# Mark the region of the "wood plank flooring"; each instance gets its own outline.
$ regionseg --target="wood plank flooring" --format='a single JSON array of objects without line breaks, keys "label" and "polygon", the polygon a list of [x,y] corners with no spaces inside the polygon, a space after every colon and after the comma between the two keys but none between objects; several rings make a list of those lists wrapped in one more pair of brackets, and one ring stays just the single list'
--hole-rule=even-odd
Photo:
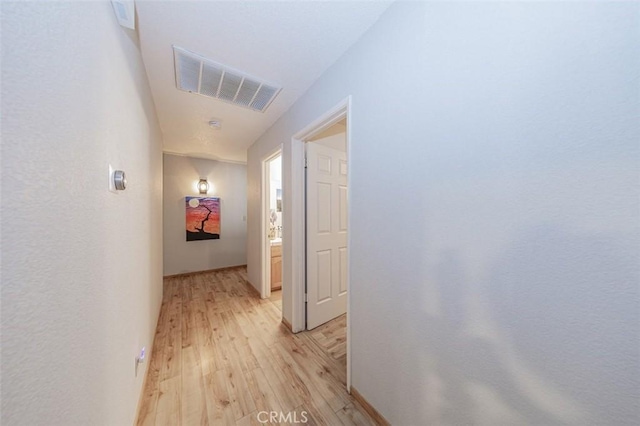
[{"label": "wood plank flooring", "polygon": [[[376,423],[346,391],[346,340],[344,335],[345,315],[314,330],[293,335],[281,322],[281,297],[276,293],[269,299],[261,300],[246,280],[246,268],[225,270],[165,279],[164,296],[145,388],[137,421],[137,425],[253,425],[268,424],[297,424],[304,423],[316,425],[372,425]],[[275,418],[269,423],[269,415],[260,413],[273,411],[289,417]]]},{"label": "wood plank flooring", "polygon": [[313,330],[306,332],[316,344],[324,350],[326,354],[338,362],[346,372],[346,314],[320,326]]}]

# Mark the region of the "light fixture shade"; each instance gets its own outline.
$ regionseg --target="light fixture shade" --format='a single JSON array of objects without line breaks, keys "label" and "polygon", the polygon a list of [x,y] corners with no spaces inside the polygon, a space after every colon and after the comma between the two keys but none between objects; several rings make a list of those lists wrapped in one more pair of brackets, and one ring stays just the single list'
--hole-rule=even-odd
[{"label": "light fixture shade", "polygon": [[198,189],[200,194],[207,194],[207,193],[209,189],[209,185],[206,179],[200,179],[198,183]]}]

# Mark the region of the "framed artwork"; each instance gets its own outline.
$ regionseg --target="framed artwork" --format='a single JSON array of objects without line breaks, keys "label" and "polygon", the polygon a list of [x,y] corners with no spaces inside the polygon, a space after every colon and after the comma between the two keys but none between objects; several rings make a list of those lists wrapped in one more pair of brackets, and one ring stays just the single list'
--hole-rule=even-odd
[{"label": "framed artwork", "polygon": [[185,199],[186,223],[186,241],[195,241],[215,239],[220,239],[220,199],[208,197],[195,197],[187,196]]}]

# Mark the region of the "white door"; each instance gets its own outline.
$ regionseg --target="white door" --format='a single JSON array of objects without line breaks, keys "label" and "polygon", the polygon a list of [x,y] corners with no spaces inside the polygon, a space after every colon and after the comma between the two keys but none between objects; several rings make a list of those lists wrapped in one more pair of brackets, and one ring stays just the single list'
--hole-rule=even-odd
[{"label": "white door", "polygon": [[311,142],[307,144],[307,201],[306,205],[307,215],[307,329],[312,329],[345,313],[347,305],[347,168],[346,153]]}]

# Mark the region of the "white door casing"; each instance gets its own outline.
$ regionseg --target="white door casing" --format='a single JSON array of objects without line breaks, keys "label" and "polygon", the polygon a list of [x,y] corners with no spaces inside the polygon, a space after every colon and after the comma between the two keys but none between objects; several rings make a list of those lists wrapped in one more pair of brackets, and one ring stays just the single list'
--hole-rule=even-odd
[{"label": "white door casing", "polygon": [[347,211],[347,164],[346,153],[311,142],[307,146],[307,201],[306,205],[307,217],[307,329],[312,329],[345,313],[347,306]]}]

